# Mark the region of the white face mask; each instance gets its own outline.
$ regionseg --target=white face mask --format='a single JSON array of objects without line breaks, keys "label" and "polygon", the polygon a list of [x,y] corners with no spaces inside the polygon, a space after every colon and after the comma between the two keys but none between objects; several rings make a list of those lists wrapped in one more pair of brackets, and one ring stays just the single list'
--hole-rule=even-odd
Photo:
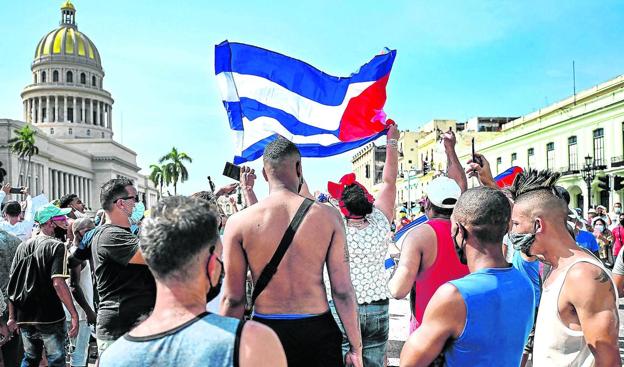
[{"label": "white face mask", "polygon": [[603,232],[604,230],[604,226],[602,225],[597,225],[593,227],[596,229],[594,230],[597,230],[599,232]]}]

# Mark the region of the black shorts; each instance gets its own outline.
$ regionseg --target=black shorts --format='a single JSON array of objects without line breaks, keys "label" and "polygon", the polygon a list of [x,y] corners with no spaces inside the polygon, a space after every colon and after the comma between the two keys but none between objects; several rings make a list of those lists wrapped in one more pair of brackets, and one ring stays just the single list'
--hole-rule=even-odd
[{"label": "black shorts", "polygon": [[253,321],[261,323],[268,326],[276,332],[284,348],[289,366],[296,367],[344,367],[341,347],[342,341],[342,334],[330,312],[329,311],[323,314],[307,318],[292,320],[276,320],[253,317]]}]

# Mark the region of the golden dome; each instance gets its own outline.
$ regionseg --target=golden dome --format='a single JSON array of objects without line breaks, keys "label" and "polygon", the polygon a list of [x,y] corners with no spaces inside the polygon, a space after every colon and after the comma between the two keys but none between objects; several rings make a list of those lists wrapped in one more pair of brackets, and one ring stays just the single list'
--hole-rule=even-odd
[{"label": "golden dome", "polygon": [[73,57],[79,60],[86,61],[87,64],[94,64],[101,67],[101,62],[99,53],[93,42],[83,33],[79,32],[75,23],[75,9],[71,1],[67,0],[61,7],[62,16],[61,25],[57,28],[44,35],[38,44],[35,51],[34,61],[36,62],[42,59],[54,59],[58,57]]},{"label": "golden dome", "polygon": [[70,9],[74,11],[75,11],[75,7],[74,6],[71,2],[72,1],[68,0],[61,6],[62,11],[64,9]]}]

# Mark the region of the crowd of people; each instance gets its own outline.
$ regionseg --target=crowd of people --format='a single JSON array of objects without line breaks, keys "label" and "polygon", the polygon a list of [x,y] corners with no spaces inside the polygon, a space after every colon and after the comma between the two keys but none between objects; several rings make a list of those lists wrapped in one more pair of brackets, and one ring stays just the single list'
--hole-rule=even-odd
[{"label": "crowd of people", "polygon": [[[241,166],[240,182],[186,196],[166,196],[147,212],[131,180],[121,178],[108,181],[100,191],[101,210],[92,219],[78,196],[70,194],[34,210],[27,189],[22,194],[23,202],[5,201],[0,229],[0,310],[1,366],[38,366],[44,357],[49,366],[65,366],[68,353],[71,367],[88,365],[90,339],[96,339],[99,366],[386,366],[389,331],[389,299],[410,297],[411,312],[410,333],[401,353],[400,366],[525,366],[530,359],[534,366],[620,366],[618,300],[624,286],[621,234],[624,216],[618,203],[610,215],[603,206],[589,211],[587,220],[569,206],[569,194],[557,184],[558,172],[528,170],[519,174],[511,187],[501,188],[495,182],[486,157],[478,154],[464,167],[455,153],[455,136],[452,130],[441,135],[447,158],[447,172],[431,182],[421,203],[427,222],[410,228],[395,244],[392,231],[410,224],[406,214],[395,224],[396,179],[398,175],[398,126],[388,127],[386,157],[380,190],[374,196],[350,173],[313,194],[306,181],[298,147],[284,138],[275,139],[264,150],[262,174],[269,186],[269,195],[259,200],[254,191],[256,172]],[[225,214],[216,199],[239,189],[245,206],[231,217]],[[0,193],[3,202],[11,186],[5,184]],[[468,189],[469,177],[479,184]]]}]

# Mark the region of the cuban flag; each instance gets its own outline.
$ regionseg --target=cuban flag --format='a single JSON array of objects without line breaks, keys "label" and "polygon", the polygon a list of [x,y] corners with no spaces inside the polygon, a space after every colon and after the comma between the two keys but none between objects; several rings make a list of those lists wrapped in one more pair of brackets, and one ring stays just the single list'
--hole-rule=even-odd
[{"label": "cuban flag", "polygon": [[215,47],[215,74],[229,120],[230,127],[235,136],[236,152],[234,163],[239,164],[262,157],[265,146],[279,136],[285,137],[297,145],[303,157],[324,157],[339,154],[364,145],[384,135],[387,127],[383,109],[386,99],[386,87],[396,54],[395,50],[378,55],[349,77],[338,77],[329,75],[302,61],[272,51],[249,45],[225,41]]},{"label": "cuban flag", "polygon": [[523,168],[516,166],[512,166],[500,174],[495,177],[494,180],[499,187],[502,188],[507,187],[512,185],[515,179],[518,174],[523,172]]}]

